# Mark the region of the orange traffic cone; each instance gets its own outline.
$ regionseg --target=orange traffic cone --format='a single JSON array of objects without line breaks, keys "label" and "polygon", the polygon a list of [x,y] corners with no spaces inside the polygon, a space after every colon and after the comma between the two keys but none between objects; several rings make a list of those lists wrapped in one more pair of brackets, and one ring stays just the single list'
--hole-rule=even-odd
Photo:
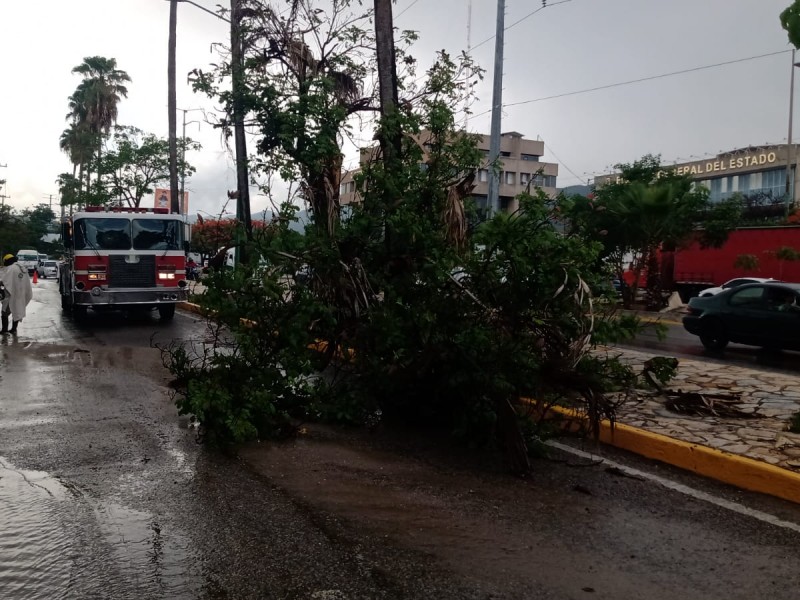
[{"label": "orange traffic cone", "polygon": [[34,268],[33,274],[33,278],[32,280],[33,284],[37,284],[38,282],[38,271],[35,269]]}]

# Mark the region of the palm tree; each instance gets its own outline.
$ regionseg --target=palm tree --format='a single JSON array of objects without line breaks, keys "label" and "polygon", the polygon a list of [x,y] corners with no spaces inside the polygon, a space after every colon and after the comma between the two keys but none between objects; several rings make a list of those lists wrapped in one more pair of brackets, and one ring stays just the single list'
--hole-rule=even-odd
[{"label": "palm tree", "polygon": [[70,115],[77,124],[83,125],[96,136],[97,152],[97,175],[96,180],[98,193],[101,189],[101,176],[100,169],[103,135],[107,135],[117,120],[119,103],[122,98],[127,96],[127,87],[123,84],[132,81],[127,73],[117,68],[116,59],[98,56],[84,58],[81,64],[72,69],[72,72],[83,76],[83,80],[70,98]]},{"label": "palm tree", "polygon": [[[60,149],[67,154],[73,166],[73,179],[78,175],[77,181],[82,185],[84,171],[87,169],[92,157],[94,145],[94,136],[85,126],[73,121],[62,133],[59,142]],[[83,190],[77,189],[79,194]]]}]

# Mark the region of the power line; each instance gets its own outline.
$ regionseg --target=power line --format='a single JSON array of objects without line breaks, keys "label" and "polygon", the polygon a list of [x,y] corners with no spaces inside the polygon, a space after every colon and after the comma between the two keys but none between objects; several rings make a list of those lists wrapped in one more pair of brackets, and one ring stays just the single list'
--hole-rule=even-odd
[{"label": "power line", "polygon": [[[544,9],[547,8],[572,1],[573,0],[563,0],[540,7],[516,21],[510,25],[504,28],[504,31],[507,31]],[[497,36],[493,35],[476,45],[472,48],[473,50],[492,40]]]},{"label": "power line", "polygon": [[[504,103],[503,108],[528,104],[582,94],[654,80],[694,72],[760,59],[774,56],[784,54],[792,50],[782,50],[780,51],[758,55],[707,65],[670,72],[646,77],[589,88],[570,92],[505,104]],[[490,113],[491,109],[473,116],[477,117]]]},{"label": "power line", "polygon": [[416,4],[419,0],[414,0],[411,4],[404,9],[394,17],[395,19],[400,17],[401,16]]},{"label": "power line", "polygon": [[570,173],[577,178],[578,178],[577,174],[568,167],[557,155],[550,143],[546,143],[545,146],[548,152],[552,154],[557,161]]}]

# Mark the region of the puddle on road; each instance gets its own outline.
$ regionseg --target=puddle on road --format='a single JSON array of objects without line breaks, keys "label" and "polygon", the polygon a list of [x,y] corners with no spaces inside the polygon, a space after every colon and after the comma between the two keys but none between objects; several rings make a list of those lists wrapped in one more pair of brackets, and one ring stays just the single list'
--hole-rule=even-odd
[{"label": "puddle on road", "polygon": [[202,592],[202,578],[194,571],[197,562],[188,539],[156,516],[113,503],[99,502],[84,495],[76,488],[66,486],[47,473],[21,470],[0,457],[0,596],[14,600],[101,597],[123,600],[146,598],[196,599]]},{"label": "puddle on road", "polygon": [[5,461],[0,458],[0,554],[0,587],[4,597],[23,600],[29,598],[61,598],[70,580],[71,562],[69,556],[72,550],[70,541],[61,525],[57,514],[58,506],[67,499],[68,491],[45,473],[15,469]]}]

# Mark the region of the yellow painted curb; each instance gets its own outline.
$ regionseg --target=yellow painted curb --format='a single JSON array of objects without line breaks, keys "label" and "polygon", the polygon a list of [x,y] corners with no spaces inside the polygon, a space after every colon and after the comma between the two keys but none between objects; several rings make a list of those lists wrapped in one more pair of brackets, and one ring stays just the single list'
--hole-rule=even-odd
[{"label": "yellow painted curb", "polygon": [[200,315],[204,314],[202,309],[199,304],[188,302],[177,302],[177,308]]},{"label": "yellow painted curb", "polygon": [[660,323],[676,325],[681,325],[683,324],[682,320],[672,319],[667,318],[649,317],[641,318],[640,319],[641,322],[649,324],[656,324]]},{"label": "yellow painted curb", "polygon": [[[740,488],[773,496],[796,503],[800,503],[800,474],[759,461],[697,444],[686,442],[619,423],[615,424],[613,428],[608,421],[602,421],[600,428],[600,440],[604,443],[696,473]],[[552,411],[570,420],[585,420],[584,416],[573,410],[552,406]]]}]

